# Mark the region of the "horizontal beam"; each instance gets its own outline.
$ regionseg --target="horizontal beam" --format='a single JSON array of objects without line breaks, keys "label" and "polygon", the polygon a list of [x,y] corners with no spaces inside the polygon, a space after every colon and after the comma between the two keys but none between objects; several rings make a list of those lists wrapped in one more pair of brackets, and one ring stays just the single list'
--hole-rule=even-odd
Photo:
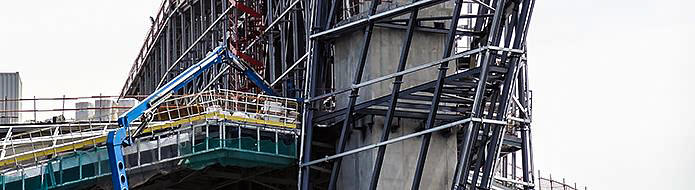
[{"label": "horizontal beam", "polygon": [[493,120],[489,119],[473,118],[468,118],[449,123],[432,128],[414,133],[398,137],[385,141],[361,147],[323,158],[300,164],[300,167],[304,167],[327,161],[368,150],[382,146],[384,146],[412,138],[417,137],[422,135],[439,131],[459,125],[473,121],[474,122],[490,123],[495,124],[505,125],[508,123],[504,121]]},{"label": "horizontal beam", "polygon": [[408,13],[413,9],[418,9],[427,7],[432,6],[439,3],[444,2],[444,0],[422,0],[406,5],[386,11],[369,16],[346,24],[342,25],[311,35],[310,38],[313,39],[321,37],[341,31],[348,30],[352,28],[358,28],[364,26],[370,22],[375,22],[381,20],[398,16]]},{"label": "horizontal beam", "polygon": [[318,96],[306,101],[314,101],[318,100],[339,94],[349,91],[353,89],[359,88],[373,84],[379,82],[407,74],[411,73],[431,67],[438,65],[442,63],[454,60],[460,58],[478,53],[487,50],[488,46],[482,47],[475,49],[462,52],[446,58],[434,61],[413,67],[405,70],[380,77],[373,79],[357,84],[350,85],[351,87],[339,90],[329,93]]}]

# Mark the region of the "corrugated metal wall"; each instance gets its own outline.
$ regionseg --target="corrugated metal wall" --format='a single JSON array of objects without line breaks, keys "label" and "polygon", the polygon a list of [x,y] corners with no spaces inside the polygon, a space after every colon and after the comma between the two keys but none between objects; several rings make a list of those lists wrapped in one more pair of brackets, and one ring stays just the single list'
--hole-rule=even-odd
[{"label": "corrugated metal wall", "polygon": [[[22,97],[22,84],[21,79],[18,72],[13,73],[0,73],[0,99],[4,101],[0,101],[0,110],[21,110],[21,103],[16,101],[12,101],[6,102],[5,99],[18,99]],[[21,117],[20,113],[16,113],[2,112],[0,115],[0,124],[15,123],[21,121]]]}]

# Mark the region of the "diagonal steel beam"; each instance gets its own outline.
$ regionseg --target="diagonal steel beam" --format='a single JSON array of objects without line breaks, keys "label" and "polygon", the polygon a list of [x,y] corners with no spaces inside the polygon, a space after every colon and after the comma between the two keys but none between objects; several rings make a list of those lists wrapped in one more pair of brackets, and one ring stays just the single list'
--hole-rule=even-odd
[{"label": "diagonal steel beam", "polygon": [[[487,156],[485,165],[483,169],[483,176],[481,182],[481,186],[485,188],[490,186],[490,182],[492,178],[495,163],[499,153],[499,148],[501,147],[501,143],[505,126],[501,125],[494,125],[492,139],[488,148],[489,153]],[[507,74],[505,74],[505,82],[500,106],[500,110],[497,115],[497,119],[506,119],[507,115],[507,111],[510,106],[509,99],[512,92],[512,86],[517,78],[518,64],[521,60],[516,56],[509,61]],[[514,21],[518,23],[514,26],[510,26],[508,30],[516,29],[515,32],[515,36],[513,48],[521,48],[524,31],[528,14],[530,1],[528,0],[524,0],[522,6],[521,15],[517,17],[516,12],[513,13],[513,19],[519,19]],[[518,3],[513,6],[517,7]]]},{"label": "diagonal steel beam", "polygon": [[[384,122],[384,126],[382,131],[381,142],[388,140],[394,115],[396,108],[399,96],[399,92],[402,84],[403,76],[396,76],[393,83],[392,92],[389,99],[390,104],[388,108]],[[417,24],[418,9],[414,9],[411,13],[410,18],[408,21],[408,27],[404,38],[398,67],[397,68],[397,72],[403,71],[405,69],[408,56],[413,36],[414,31]],[[386,146],[382,146],[378,148],[377,157],[373,169],[369,187],[370,190],[375,190],[377,186],[386,149]]]},{"label": "diagonal steel beam", "polygon": [[[464,132],[463,143],[459,150],[460,154],[459,161],[457,165],[456,171],[452,186],[454,190],[459,189],[462,181],[467,179],[469,173],[468,169],[469,163],[468,163],[473,142],[475,138],[473,130],[477,128],[474,126],[480,124],[471,124],[466,127]],[[483,113],[482,105],[485,105],[483,97],[485,89],[485,84],[488,78],[489,66],[493,62],[495,54],[494,54],[489,50],[482,55],[483,59],[480,63],[481,70],[479,78],[480,79],[476,88],[472,110],[473,117],[481,117]],[[504,11],[496,11],[490,24],[490,28],[487,41],[483,42],[484,45],[495,45],[499,44],[500,38],[500,23],[502,19]],[[503,10],[505,0],[497,0],[496,10]],[[476,28],[482,26],[482,21],[478,21],[476,24]]]},{"label": "diagonal steel beam", "polygon": [[[338,144],[336,148],[336,154],[343,152],[345,148],[349,134],[353,119],[352,115],[357,99],[359,95],[359,88],[351,89],[351,92],[348,103],[344,121],[341,130],[339,139]],[[361,82],[361,80],[366,62],[367,57],[373,30],[374,26],[374,22],[369,22],[364,30],[364,37],[362,45],[362,49],[360,53],[360,59],[357,66],[353,80],[353,85]],[[338,176],[340,171],[341,163],[342,159],[340,158],[334,161],[330,179],[329,184],[328,190],[332,190],[336,189],[336,185]],[[376,13],[377,6],[380,4],[380,0],[374,0],[370,6],[369,15],[372,15]]]},{"label": "diagonal steel beam", "polygon": [[[432,105],[425,125],[425,130],[433,127],[435,123],[435,117],[436,117],[445,77],[448,69],[449,62],[440,63],[439,71],[431,105]],[[431,134],[425,134],[422,139],[422,143],[420,149],[415,172],[412,184],[410,189],[416,190],[420,188],[420,184],[430,142]],[[457,0],[450,25],[449,31],[443,54],[443,58],[449,57],[451,55],[456,35],[456,31],[463,3],[462,0]]]}]

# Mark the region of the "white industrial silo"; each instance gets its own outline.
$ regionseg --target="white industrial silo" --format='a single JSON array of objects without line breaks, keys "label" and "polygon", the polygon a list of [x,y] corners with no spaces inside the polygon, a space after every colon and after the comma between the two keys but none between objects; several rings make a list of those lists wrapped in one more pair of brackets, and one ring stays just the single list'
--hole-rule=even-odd
[{"label": "white industrial silo", "polygon": [[0,73],[0,99],[4,100],[0,102],[0,110],[6,111],[1,113],[0,114],[0,124],[16,123],[21,121],[21,116],[20,112],[12,112],[12,110],[22,110],[22,102],[15,100],[22,98],[22,82],[18,72],[13,73]]},{"label": "white industrial silo", "polygon": [[93,104],[90,102],[78,102],[74,104],[77,110],[75,114],[75,119],[78,121],[85,121],[91,119],[94,115],[94,110],[92,109],[87,109],[93,107]]},{"label": "white industrial silo", "polygon": [[118,100],[117,105],[118,108],[116,110],[116,117],[118,117],[131,108],[137,104],[138,104],[139,101],[137,99],[131,98],[126,98]]},{"label": "white industrial silo", "polygon": [[96,121],[110,121],[115,120],[115,115],[114,117],[115,112],[111,111],[114,104],[114,101],[109,99],[98,99],[100,100],[95,100],[95,104],[94,119]]}]

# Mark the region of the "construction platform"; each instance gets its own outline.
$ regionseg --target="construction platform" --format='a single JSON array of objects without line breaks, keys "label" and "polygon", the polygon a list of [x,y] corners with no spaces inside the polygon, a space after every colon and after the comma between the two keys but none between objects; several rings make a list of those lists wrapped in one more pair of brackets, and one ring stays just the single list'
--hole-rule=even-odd
[{"label": "construction platform", "polygon": [[[290,167],[297,164],[297,141],[300,131],[296,128],[298,121],[297,103],[291,99],[225,90],[215,90],[196,94],[177,97],[167,101],[155,115],[155,121],[151,122],[132,144],[124,148],[131,187],[146,189],[164,184],[185,188],[187,180],[203,174],[225,172],[224,178],[237,176],[239,180],[250,171],[271,171]],[[94,188],[109,189],[110,183],[107,151],[104,145],[107,132],[119,127],[113,122],[91,124],[80,123],[45,124],[44,128],[17,134],[7,133],[8,137],[3,140],[3,156],[0,160],[2,175],[0,179],[1,189],[90,189]],[[153,182],[161,179],[176,179],[175,183],[159,183]],[[265,177],[269,180],[277,180],[272,177]],[[227,185],[234,184],[225,179]],[[48,136],[46,131],[55,133]],[[170,177],[181,175],[185,177]],[[193,188],[198,185],[190,184]],[[226,184],[207,183],[217,185]]]}]

